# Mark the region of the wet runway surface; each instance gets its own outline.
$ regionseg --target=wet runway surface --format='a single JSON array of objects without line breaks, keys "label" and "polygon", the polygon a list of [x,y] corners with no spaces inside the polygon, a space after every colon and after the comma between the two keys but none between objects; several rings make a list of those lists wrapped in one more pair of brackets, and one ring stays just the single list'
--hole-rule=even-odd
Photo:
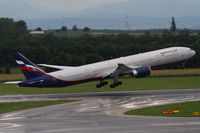
[{"label": "wet runway surface", "polygon": [[168,133],[200,133],[200,117],[185,117],[179,118],[161,117],[139,116],[129,116],[123,115],[123,112],[128,110],[133,109],[149,106],[171,103],[187,101],[200,100],[200,89],[186,89],[184,90],[171,90],[165,91],[161,90],[153,91],[143,91],[121,92],[112,92],[90,93],[64,94],[42,95],[34,95],[24,96],[20,95],[16,96],[0,96],[0,102],[15,101],[51,100],[62,99],[81,99],[81,101],[39,108],[31,109],[9,113],[0,115],[0,133],[69,133],[135,133],[155,133],[159,132]]}]

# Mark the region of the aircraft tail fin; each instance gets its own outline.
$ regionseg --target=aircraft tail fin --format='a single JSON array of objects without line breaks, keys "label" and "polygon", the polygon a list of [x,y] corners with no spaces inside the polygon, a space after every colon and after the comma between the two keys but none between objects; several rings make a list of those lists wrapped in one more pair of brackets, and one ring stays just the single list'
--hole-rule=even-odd
[{"label": "aircraft tail fin", "polygon": [[45,72],[43,71],[29,60],[21,54],[19,52],[15,52],[17,53],[14,53],[14,56],[17,63],[20,68],[24,74],[24,76],[25,76],[27,80],[31,79],[45,75]]}]

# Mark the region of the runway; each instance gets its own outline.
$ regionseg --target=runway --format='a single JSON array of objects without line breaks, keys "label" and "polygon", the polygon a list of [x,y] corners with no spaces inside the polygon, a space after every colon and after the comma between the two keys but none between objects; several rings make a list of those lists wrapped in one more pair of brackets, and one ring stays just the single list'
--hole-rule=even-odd
[{"label": "runway", "polygon": [[81,101],[76,102],[31,109],[9,113],[0,115],[0,133],[69,133],[135,133],[155,133],[159,132],[164,133],[200,133],[200,117],[184,117],[180,118],[164,117],[138,116],[129,116],[123,115],[123,112],[132,109],[155,105],[187,101],[200,100],[200,89],[185,89],[183,90],[173,90],[139,91],[113,92],[103,92],[68,94],[39,95],[32,95],[26,96],[22,95],[14,96],[0,96],[0,102],[13,101],[53,100],[58,99],[80,99]]}]

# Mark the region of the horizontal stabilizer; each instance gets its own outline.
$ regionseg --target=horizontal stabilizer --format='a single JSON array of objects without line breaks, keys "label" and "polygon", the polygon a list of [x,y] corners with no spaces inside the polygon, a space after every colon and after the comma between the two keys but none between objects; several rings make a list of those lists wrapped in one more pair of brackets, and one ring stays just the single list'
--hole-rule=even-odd
[{"label": "horizontal stabilizer", "polygon": [[5,82],[2,84],[17,84],[23,81],[8,81],[10,82]]}]

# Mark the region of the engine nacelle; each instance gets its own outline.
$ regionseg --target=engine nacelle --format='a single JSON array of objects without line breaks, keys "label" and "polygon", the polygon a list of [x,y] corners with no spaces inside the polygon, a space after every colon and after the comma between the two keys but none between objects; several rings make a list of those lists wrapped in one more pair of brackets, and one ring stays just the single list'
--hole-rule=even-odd
[{"label": "engine nacelle", "polygon": [[149,76],[151,73],[151,67],[149,66],[142,66],[140,67],[139,67],[134,70],[133,69],[132,75],[137,78],[141,78]]}]

